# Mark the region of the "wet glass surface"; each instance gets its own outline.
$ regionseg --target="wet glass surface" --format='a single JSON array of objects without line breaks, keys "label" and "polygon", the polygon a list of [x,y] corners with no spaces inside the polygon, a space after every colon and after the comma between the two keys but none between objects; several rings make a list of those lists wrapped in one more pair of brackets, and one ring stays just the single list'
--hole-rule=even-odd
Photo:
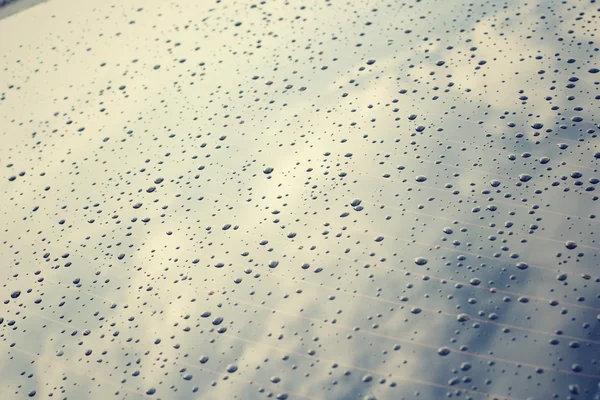
[{"label": "wet glass surface", "polygon": [[1,20],[0,127],[0,252],[3,305],[0,310],[1,398],[159,399],[600,399],[599,180],[598,2],[590,1],[483,2],[433,1],[384,2],[184,1],[147,3],[52,0]]}]

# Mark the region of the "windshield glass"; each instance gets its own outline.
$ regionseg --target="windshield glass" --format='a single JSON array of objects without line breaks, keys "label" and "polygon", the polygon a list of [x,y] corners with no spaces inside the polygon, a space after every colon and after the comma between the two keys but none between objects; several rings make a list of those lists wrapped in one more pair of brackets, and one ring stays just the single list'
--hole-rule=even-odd
[{"label": "windshield glass", "polygon": [[117,399],[159,398],[164,399],[598,399],[600,376],[599,145],[598,3],[592,0],[484,1],[412,0],[407,2],[318,0],[123,2],[56,0],[39,3],[24,0],[1,3],[0,43],[0,251],[3,304],[0,310],[0,398]]}]

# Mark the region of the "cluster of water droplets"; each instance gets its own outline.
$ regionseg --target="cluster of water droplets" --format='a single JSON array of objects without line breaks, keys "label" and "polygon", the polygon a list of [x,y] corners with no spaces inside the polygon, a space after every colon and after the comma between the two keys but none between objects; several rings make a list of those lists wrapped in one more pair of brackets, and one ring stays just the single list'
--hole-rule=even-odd
[{"label": "cluster of water droplets", "polygon": [[0,215],[3,221],[0,239],[4,301],[0,314],[1,398],[322,399],[600,399],[600,290],[598,226],[599,140],[598,5],[594,0],[460,3],[437,0],[397,2],[185,1],[138,5],[52,0],[0,21],[3,38],[0,68]]}]

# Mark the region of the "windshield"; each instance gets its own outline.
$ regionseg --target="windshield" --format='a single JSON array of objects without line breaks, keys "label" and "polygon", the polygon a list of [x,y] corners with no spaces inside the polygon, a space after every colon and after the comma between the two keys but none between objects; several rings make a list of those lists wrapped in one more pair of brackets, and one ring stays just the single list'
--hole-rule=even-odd
[{"label": "windshield", "polygon": [[477,2],[414,0],[404,2],[319,0],[124,2],[57,0],[39,3],[27,0],[2,3],[0,55],[0,277],[2,281],[0,398],[119,399],[157,398],[164,399],[600,399],[599,178],[598,4],[594,0]]}]

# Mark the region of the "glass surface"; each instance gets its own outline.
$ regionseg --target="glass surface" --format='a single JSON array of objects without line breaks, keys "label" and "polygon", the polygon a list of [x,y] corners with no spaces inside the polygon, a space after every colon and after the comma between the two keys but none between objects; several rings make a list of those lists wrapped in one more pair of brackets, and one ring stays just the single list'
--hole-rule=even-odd
[{"label": "glass surface", "polygon": [[599,4],[594,1],[462,2],[453,0],[393,1],[228,1],[120,2],[52,0],[0,19],[0,253],[3,302],[0,312],[0,398],[117,399],[159,398],[164,399],[600,399],[599,124]]}]

